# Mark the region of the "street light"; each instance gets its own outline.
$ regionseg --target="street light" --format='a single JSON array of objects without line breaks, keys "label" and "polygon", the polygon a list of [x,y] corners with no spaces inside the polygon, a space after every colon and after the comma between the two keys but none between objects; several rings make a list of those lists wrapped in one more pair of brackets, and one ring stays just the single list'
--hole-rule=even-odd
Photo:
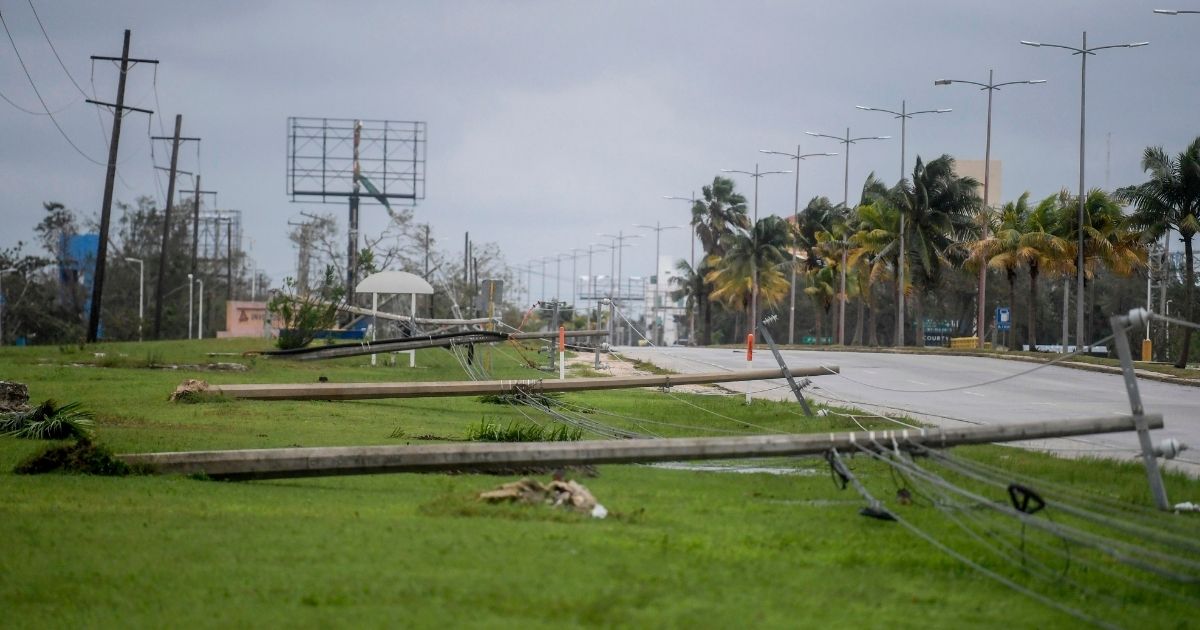
[{"label": "street light", "polygon": [[597,235],[613,239],[614,243],[612,247],[617,264],[614,276],[616,284],[610,285],[610,300],[613,296],[613,288],[619,298],[620,292],[619,279],[622,274],[623,258],[623,250],[626,245],[623,241],[636,238],[641,238],[642,234],[635,234],[625,235],[621,229],[616,235],[605,233],[600,233]]},{"label": "street light", "polygon": [[187,276],[188,282],[188,338],[189,340],[193,338],[193,322],[194,308],[193,304],[194,274],[188,272]]},{"label": "street light", "polygon": [[[844,195],[843,206],[848,212],[848,175],[850,151],[850,145],[863,140],[881,140],[890,139],[890,136],[871,136],[854,138],[850,137],[850,130],[848,126],[845,138],[808,131],[804,132],[810,136],[827,138],[836,140],[844,144],[845,150],[844,185]],[[840,280],[838,343],[844,346],[845,308],[846,304],[845,279],[846,255],[845,247],[843,245],[843,251]],[[903,342],[903,327],[898,329],[897,337]],[[900,282],[898,284],[902,293],[904,283]],[[903,261],[903,247],[901,243],[901,261]],[[903,227],[900,234],[903,235]]]},{"label": "street light", "polygon": [[[815,153],[801,154],[799,143],[794,154],[788,152],[760,149],[760,153],[784,156],[796,161],[795,171],[794,224],[795,229],[799,229],[798,207],[799,181],[799,162],[809,157],[822,156],[835,156],[837,153]],[[796,301],[796,272],[795,255],[793,254],[791,263],[791,278],[790,301],[788,335],[788,345],[794,344]]]},{"label": "street light", "polygon": [[[698,229],[699,225],[694,216],[689,223],[691,227],[691,244],[690,265],[693,274],[698,272],[695,261],[695,256],[696,242],[698,238]],[[678,196],[669,196],[663,195],[663,199],[682,201],[689,202],[689,211],[693,213],[697,200],[693,191],[690,198],[686,198]],[[693,306],[689,318],[689,331],[688,331],[690,343],[695,344],[695,310],[698,303]]]},{"label": "street light", "polygon": [[[900,220],[899,243],[897,273],[897,324],[896,347],[903,346],[905,325],[904,275],[905,263],[905,229],[906,217],[901,211]],[[950,113],[952,109],[921,110],[909,113],[906,108],[906,100],[902,100],[902,107],[900,112],[879,108],[856,106],[856,108],[866,111],[875,111],[892,114],[896,118],[901,119],[901,152],[900,171],[901,181],[906,178],[906,121],[916,115]]]},{"label": "street light", "polygon": [[655,261],[654,266],[655,271],[654,278],[655,278],[653,300],[651,308],[652,332],[651,338],[655,345],[662,345],[661,334],[661,330],[657,323],[657,315],[659,295],[659,288],[661,284],[660,251],[661,232],[665,230],[676,229],[682,229],[682,226],[661,226],[661,222],[656,221],[654,226],[639,224],[635,224],[636,227],[655,231],[656,239]]},{"label": "street light", "polygon": [[1086,197],[1084,172],[1085,162],[1086,96],[1086,60],[1089,55],[1094,55],[1096,51],[1115,48],[1133,48],[1148,45],[1149,42],[1141,42],[1101,46],[1089,48],[1087,44],[1087,32],[1084,30],[1082,37],[1082,47],[1078,48],[1066,45],[1050,44],[1022,40],[1020,44],[1036,47],[1060,48],[1071,51],[1073,55],[1079,55],[1081,59],[1081,81],[1079,163],[1079,182],[1078,237],[1076,325],[1076,347],[1082,350],[1084,342],[1084,259],[1083,246],[1084,218]]},{"label": "street light", "polygon": [[[994,83],[994,71],[989,68],[989,78],[986,84],[967,80],[955,79],[943,79],[934,81],[935,86],[949,85],[959,83],[977,86],[982,90],[987,90],[988,94],[983,191],[983,199],[985,207],[990,208],[989,198],[990,174],[990,162],[992,105],[993,93],[1002,87],[1012,85],[1027,85],[1044,84],[1046,80],[1025,80]],[[981,260],[978,279],[977,318],[976,324],[977,340],[977,347],[982,349],[984,341],[986,286],[987,271],[985,262]],[[985,214],[982,226],[983,238],[987,238],[988,234],[987,218]],[[1031,339],[1031,347],[1036,341]]]},{"label": "street light", "polygon": [[139,270],[139,307],[138,311],[139,317],[138,331],[139,341],[143,340],[144,299],[144,263],[142,259],[131,257],[125,257],[126,262],[137,263]]},{"label": "street light", "polygon": [[1181,10],[1159,9],[1154,9],[1152,13],[1166,15],[1194,14],[1200,14],[1200,10]]},{"label": "street light", "polygon": [[0,269],[0,346],[3,346],[4,342],[3,331],[3,314],[5,306],[5,302],[2,287],[2,279],[3,275],[9,273],[18,271],[15,267],[14,268]]},{"label": "street light", "polygon": [[791,174],[790,170],[774,171],[760,171],[756,162],[754,172],[732,169],[721,169],[722,172],[743,174],[754,178],[754,197],[753,201],[754,217],[750,232],[754,248],[750,258],[751,264],[751,308],[749,326],[749,331],[752,335],[757,329],[757,307],[759,288],[756,263],[757,251],[758,196],[759,181],[762,177],[773,174]]}]

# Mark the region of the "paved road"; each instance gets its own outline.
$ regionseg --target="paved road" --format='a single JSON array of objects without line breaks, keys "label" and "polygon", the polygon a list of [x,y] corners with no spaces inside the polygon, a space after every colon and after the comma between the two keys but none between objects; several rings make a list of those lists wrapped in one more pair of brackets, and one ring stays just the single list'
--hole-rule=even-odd
[{"label": "paved road", "polygon": [[[938,426],[961,426],[961,422],[998,423],[1090,417],[1131,413],[1122,376],[1053,366],[995,383],[946,392],[925,391],[983,383],[1029,371],[1036,364],[990,358],[882,353],[808,351],[783,351],[786,362],[793,367],[839,366],[842,374],[816,377],[808,391],[815,398],[836,404],[854,403],[855,407],[881,413],[904,414]],[[1200,477],[1200,388],[1142,380],[1138,384],[1147,412],[1163,414],[1166,428],[1153,432],[1154,442],[1171,436],[1196,448],[1168,465],[1172,468]],[[617,349],[623,355],[650,361],[662,367],[685,373],[749,367],[743,350],[674,347],[666,348],[625,348]],[[1132,459],[1139,453],[1135,433],[1023,442],[1024,446],[1054,451],[1068,456],[1092,456]],[[785,383],[781,380],[726,385],[734,391],[761,390]],[[756,349],[753,368],[773,368],[776,364],[768,349]],[[793,400],[787,387],[755,394],[760,397],[782,400]]]}]

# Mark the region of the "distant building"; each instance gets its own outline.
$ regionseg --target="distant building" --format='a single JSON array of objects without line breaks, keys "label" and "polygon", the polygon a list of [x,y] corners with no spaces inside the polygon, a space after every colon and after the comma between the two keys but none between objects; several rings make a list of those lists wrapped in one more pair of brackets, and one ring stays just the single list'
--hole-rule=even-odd
[{"label": "distant building", "polygon": [[[989,206],[997,207],[1002,203],[1003,175],[1002,162],[998,160],[991,160],[987,202]],[[981,184],[979,192],[982,197],[982,184],[984,180],[984,160],[969,160],[961,159],[956,161],[956,174],[961,177],[969,176],[978,180]]]}]

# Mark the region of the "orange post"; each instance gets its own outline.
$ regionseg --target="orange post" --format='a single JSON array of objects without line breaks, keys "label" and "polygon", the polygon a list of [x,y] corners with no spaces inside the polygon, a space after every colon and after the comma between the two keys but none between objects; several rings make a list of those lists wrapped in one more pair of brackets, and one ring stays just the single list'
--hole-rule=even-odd
[{"label": "orange post", "polygon": [[558,340],[558,348],[560,352],[565,352],[565,327],[561,325],[559,329]]},{"label": "orange post", "polygon": [[754,333],[748,333],[746,340],[746,360],[749,362],[753,360],[754,337]]}]

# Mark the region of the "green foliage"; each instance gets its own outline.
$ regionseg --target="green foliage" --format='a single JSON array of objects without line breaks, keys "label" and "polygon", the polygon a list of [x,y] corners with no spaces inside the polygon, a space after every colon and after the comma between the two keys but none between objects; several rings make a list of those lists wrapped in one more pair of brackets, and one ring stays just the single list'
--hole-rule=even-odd
[{"label": "green foliage", "polygon": [[315,291],[301,292],[297,282],[291,277],[285,278],[283,290],[273,295],[268,303],[268,312],[279,315],[282,320],[282,325],[276,345],[281,349],[303,348],[312,342],[318,332],[333,325],[336,319],[337,309],[345,291],[338,282],[332,267],[326,267],[321,286]]},{"label": "green foliage", "polygon": [[468,428],[467,436],[469,440],[489,442],[532,442],[555,441],[579,441],[582,437],[583,429],[573,428],[563,424],[556,423],[545,426],[534,424],[529,422],[513,421],[502,427],[496,420],[484,417],[479,423]]},{"label": "green foliage", "polygon": [[9,435],[20,438],[29,439],[58,440],[72,438],[87,439],[93,424],[93,414],[81,408],[81,403],[74,402],[58,407],[53,400],[47,400],[25,412],[14,412],[0,416],[0,435]]},{"label": "green foliage", "polygon": [[52,446],[21,461],[14,469],[16,474],[31,475],[53,472],[65,472],[104,476],[124,476],[136,471],[124,462],[114,457],[110,449],[86,439],[80,439],[70,444]]},{"label": "green foliage", "polygon": [[480,396],[477,399],[480,403],[502,405],[521,404],[525,401],[530,399],[537,404],[541,404],[546,405],[562,398],[562,392],[548,392],[546,393],[516,394],[488,394]]}]

